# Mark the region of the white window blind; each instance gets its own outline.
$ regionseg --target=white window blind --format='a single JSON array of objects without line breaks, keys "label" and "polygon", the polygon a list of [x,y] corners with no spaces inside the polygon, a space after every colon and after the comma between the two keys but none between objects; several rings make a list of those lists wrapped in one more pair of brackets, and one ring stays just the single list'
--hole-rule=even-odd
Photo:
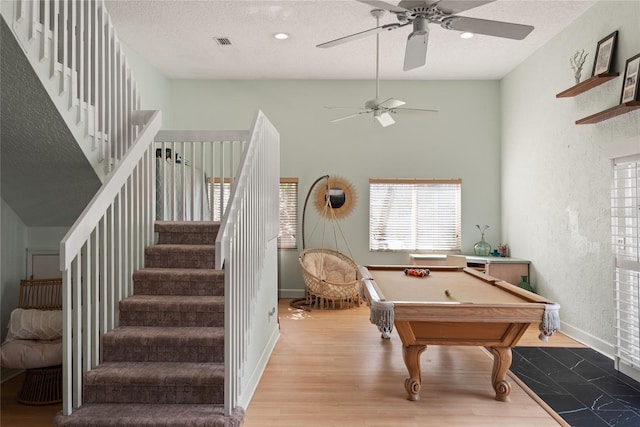
[{"label": "white window blind", "polygon": [[295,249],[297,246],[296,238],[297,230],[298,194],[298,178],[281,178],[280,183],[280,231],[278,239],[278,247],[284,249]]},{"label": "white window blind", "polygon": [[395,179],[370,179],[370,251],[459,251],[461,243],[461,180]]},{"label": "white window blind", "polygon": [[[280,178],[279,198],[280,214],[280,227],[278,241],[278,247],[284,249],[297,247],[296,238],[297,223],[298,199],[298,178]],[[208,182],[208,192],[210,200],[213,199],[213,221],[220,221],[220,199],[221,187],[219,178],[215,178],[213,186],[210,179]],[[229,180],[225,179],[222,190],[223,194],[223,212],[226,208],[231,188]]]},{"label": "white window blind", "polygon": [[640,204],[640,164],[636,161],[619,161],[614,163],[611,205],[612,242],[615,259],[615,300],[616,322],[616,358],[637,369],[640,368],[640,264],[639,253],[640,245],[639,236],[640,230],[638,224]]},{"label": "white window blind", "polygon": [[[213,221],[220,221],[221,219],[220,202],[221,204],[221,191],[220,178],[215,178],[212,186],[210,177],[207,181],[208,187],[209,202],[213,209]],[[222,204],[223,202],[223,207],[222,211],[226,210],[226,208],[230,194],[230,189],[231,187],[229,179],[225,178],[224,182],[222,186],[223,197]]]}]

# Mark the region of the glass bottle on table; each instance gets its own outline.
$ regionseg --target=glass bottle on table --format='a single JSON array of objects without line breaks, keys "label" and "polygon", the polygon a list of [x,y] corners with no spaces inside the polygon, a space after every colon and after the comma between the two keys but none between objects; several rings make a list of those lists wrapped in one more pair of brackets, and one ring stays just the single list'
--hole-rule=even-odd
[{"label": "glass bottle on table", "polygon": [[517,287],[519,287],[526,290],[530,292],[534,292],[533,289],[528,281],[528,277],[526,276],[521,276],[521,280]]}]

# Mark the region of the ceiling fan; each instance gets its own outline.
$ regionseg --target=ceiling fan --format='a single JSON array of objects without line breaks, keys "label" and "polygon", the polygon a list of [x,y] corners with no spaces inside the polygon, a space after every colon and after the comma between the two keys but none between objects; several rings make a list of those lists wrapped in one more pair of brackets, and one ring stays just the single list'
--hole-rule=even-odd
[{"label": "ceiling fan", "polygon": [[[436,110],[405,108],[400,108],[405,102],[394,98],[390,98],[383,100],[379,98],[379,34],[376,34],[376,97],[365,102],[365,106],[358,113],[352,114],[332,120],[330,122],[336,122],[355,117],[364,114],[373,113],[375,119],[382,127],[386,127],[396,123],[391,115],[400,112],[406,113],[415,112],[438,112]],[[379,25],[379,19],[386,12],[381,9],[374,9],[370,12],[376,19],[377,25]],[[324,107],[329,109],[342,108],[346,107]]]},{"label": "ceiling fan", "polygon": [[381,1],[358,0],[358,1],[395,14],[399,22],[388,24],[360,32],[317,45],[321,48],[327,48],[386,31],[391,31],[412,24],[413,30],[409,35],[407,40],[403,70],[407,71],[425,65],[429,32],[428,24],[437,24],[446,29],[487,35],[518,40],[524,39],[534,28],[533,26],[467,17],[457,16],[455,14],[496,1],[494,0],[450,0],[420,1],[402,0],[397,6]]}]

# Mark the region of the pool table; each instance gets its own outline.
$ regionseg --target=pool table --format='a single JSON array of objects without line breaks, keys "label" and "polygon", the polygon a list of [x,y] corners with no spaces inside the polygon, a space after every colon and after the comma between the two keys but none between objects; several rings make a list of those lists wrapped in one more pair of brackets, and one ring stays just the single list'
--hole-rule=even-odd
[{"label": "pool table", "polygon": [[403,358],[410,377],[404,381],[409,400],[418,400],[421,387],[420,357],[428,345],[451,345],[486,346],[494,356],[491,379],[497,401],[506,401],[512,387],[505,379],[512,360],[512,349],[531,324],[540,324],[540,339],[545,340],[559,328],[559,306],[538,295],[470,268],[441,266],[425,267],[430,271],[426,277],[418,277],[405,274],[405,268],[418,268],[414,266],[359,266],[358,271],[362,293],[371,309],[371,322],[377,325],[384,338],[389,338],[394,324],[403,343]]}]

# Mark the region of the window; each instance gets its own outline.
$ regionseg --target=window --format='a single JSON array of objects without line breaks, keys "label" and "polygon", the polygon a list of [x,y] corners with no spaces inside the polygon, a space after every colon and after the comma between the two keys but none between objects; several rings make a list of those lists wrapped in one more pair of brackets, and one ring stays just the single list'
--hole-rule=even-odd
[{"label": "window", "polygon": [[294,249],[297,247],[296,236],[297,232],[298,192],[298,178],[281,178],[280,183],[280,227],[278,241],[278,247],[282,249]]},{"label": "window", "polygon": [[[220,203],[221,193],[220,178],[214,178],[214,183],[212,187],[211,178],[207,178],[209,203],[210,202],[213,209],[213,214],[212,221],[221,221],[221,216]],[[224,183],[222,187],[223,199],[222,214],[226,208],[230,194],[231,187],[229,178],[225,178]],[[214,201],[211,204],[211,199]]]},{"label": "window", "polygon": [[[298,178],[280,178],[279,198],[280,204],[280,225],[278,241],[278,247],[282,249],[297,248],[296,235],[297,231],[298,193]],[[213,203],[213,221],[220,221],[220,178],[215,178],[213,187],[210,178],[208,181],[208,194],[212,195]],[[226,178],[223,187],[223,210],[226,208],[231,188],[229,180]]]},{"label": "window", "polygon": [[624,373],[624,368],[619,362],[623,362],[629,366],[635,367],[640,366],[640,230],[639,221],[640,217],[638,209],[640,202],[640,157],[615,160],[613,171],[612,193],[611,206],[612,243],[615,262],[615,275],[614,280],[615,288],[614,299],[616,319],[616,366]]},{"label": "window", "polygon": [[370,179],[370,216],[369,220],[370,234],[370,251],[459,251],[461,244],[460,232],[461,228],[461,180],[395,179]]}]

